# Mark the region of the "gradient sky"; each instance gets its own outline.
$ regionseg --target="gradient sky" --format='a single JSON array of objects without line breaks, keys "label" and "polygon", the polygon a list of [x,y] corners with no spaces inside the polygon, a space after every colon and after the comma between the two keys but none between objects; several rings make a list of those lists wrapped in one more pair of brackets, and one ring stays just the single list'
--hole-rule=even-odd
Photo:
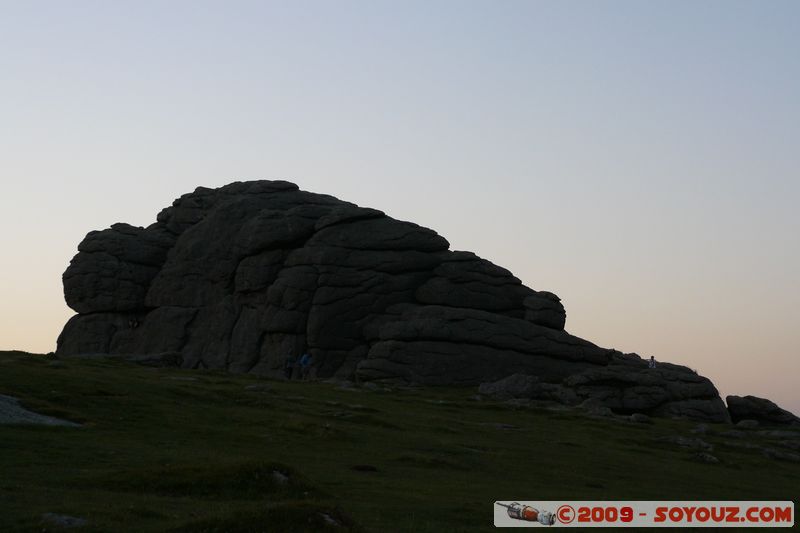
[{"label": "gradient sky", "polygon": [[723,394],[756,394],[800,413],[800,239],[800,2],[674,1],[647,2],[379,1],[206,2],[0,1],[0,265],[0,349],[53,350],[58,333],[72,312],[64,304],[60,277],[85,233],[122,221],[145,226],[176,197],[200,185],[213,187],[244,179],[289,179],[309,191],[327,193],[437,230],[457,249],[469,249],[511,270],[529,286],[558,293],[567,308],[567,330],[600,345],[689,365],[712,379]]}]

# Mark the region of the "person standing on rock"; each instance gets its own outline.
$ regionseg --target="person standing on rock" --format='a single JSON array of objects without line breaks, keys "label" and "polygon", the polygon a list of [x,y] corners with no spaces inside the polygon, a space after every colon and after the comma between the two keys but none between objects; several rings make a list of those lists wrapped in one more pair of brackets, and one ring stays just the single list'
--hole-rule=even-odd
[{"label": "person standing on rock", "polygon": [[656,367],[656,362],[654,358],[654,356],[651,356],[649,361],[648,363],[648,367],[652,369],[655,369]]},{"label": "person standing on rock", "polygon": [[288,354],[286,358],[284,366],[284,375],[287,380],[291,380],[293,372],[297,362],[297,357],[293,354]]},{"label": "person standing on rock", "polygon": [[313,359],[311,355],[307,352],[305,352],[300,359],[299,363],[300,367],[300,376],[301,380],[307,380],[309,375],[310,370]]}]

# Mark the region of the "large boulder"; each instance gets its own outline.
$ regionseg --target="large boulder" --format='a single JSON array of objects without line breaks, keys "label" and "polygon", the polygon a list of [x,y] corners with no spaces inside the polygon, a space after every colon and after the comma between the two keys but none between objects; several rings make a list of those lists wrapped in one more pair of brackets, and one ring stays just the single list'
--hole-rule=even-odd
[{"label": "large boulder", "polygon": [[730,395],[726,397],[729,412],[733,422],[736,423],[743,420],[754,420],[764,424],[785,425],[800,426],[800,418],[788,411],[781,408],[770,400],[753,396],[745,396],[743,397]]},{"label": "large boulder", "polygon": [[657,369],[648,368],[645,364],[639,366],[621,365],[613,362],[605,366],[595,366],[569,375],[558,383],[542,383],[534,376],[515,374],[497,381],[480,384],[479,392],[501,399],[517,398],[554,401],[566,405],[586,404],[609,409],[612,413],[629,415],[646,413],[657,416],[681,417],[712,422],[729,423],[730,418],[717,390],[709,380],[685,368],[674,365],[663,365]]},{"label": "large boulder", "polygon": [[728,414],[716,388],[708,379],[698,375],[686,368],[675,365],[660,364],[656,369],[645,367],[631,368],[613,364],[603,368],[594,368],[566,378],[564,384],[575,391],[582,398],[593,398],[616,413],[631,414],[637,412],[668,416],[684,417],[715,422],[731,422]]},{"label": "large boulder", "polygon": [[101,354],[170,357],[186,368],[211,368],[279,377],[287,355],[310,351],[317,377],[469,386],[519,373],[537,376],[536,394],[574,404],[582,398],[597,398],[616,411],[692,413],[706,419],[717,419],[719,398],[711,383],[680,367],[649,372],[640,357],[602,348],[565,332],[565,309],[556,294],[527,287],[509,271],[469,252],[450,251],[448,242],[435,231],[327,196],[299,190],[296,185],[282,181],[236,182],[218,189],[200,188],[175,200],[146,229],[120,224],[87,235],[63,277],[65,300],[78,314],[68,321],[58,341],[58,355]]}]

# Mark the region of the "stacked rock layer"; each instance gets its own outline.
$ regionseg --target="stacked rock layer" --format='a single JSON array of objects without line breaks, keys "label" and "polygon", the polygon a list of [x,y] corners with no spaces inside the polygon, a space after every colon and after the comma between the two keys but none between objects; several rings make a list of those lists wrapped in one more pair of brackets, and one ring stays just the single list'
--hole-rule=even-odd
[{"label": "stacked rock layer", "polygon": [[566,313],[557,295],[531,289],[505,269],[469,252],[450,251],[448,242],[432,230],[324,195],[300,191],[296,185],[282,181],[236,182],[218,189],[198,188],[159,213],[156,223],[144,229],[122,224],[87,234],[63,277],[66,302],[77,314],[67,323],[58,341],[59,355],[104,354],[163,356],[188,368],[208,368],[279,376],[287,355],[310,351],[317,376],[365,380],[386,380],[435,385],[469,385],[499,379],[515,373],[532,374],[543,383],[566,387],[580,398],[597,398],[613,409],[694,416],[710,420],[728,420],[727,411],[712,383],[684,367],[666,364],[653,373],[638,356],[601,348],[564,331]]}]

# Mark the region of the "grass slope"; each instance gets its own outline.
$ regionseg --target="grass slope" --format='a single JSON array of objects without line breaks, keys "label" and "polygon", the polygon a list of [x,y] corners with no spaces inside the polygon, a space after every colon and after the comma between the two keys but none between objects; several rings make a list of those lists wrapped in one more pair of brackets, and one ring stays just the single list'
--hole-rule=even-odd
[{"label": "grass slope", "polygon": [[706,436],[721,464],[695,463],[689,451],[652,441],[655,436],[687,433],[694,423],[661,419],[649,426],[588,418],[576,413],[514,407],[498,402],[472,400],[475,389],[345,390],[323,383],[278,382],[212,372],[146,368],[109,360],[56,360],[17,352],[0,353],[0,393],[17,397],[31,410],[83,423],[83,429],[0,425],[0,531],[43,531],[42,514],[55,513],[85,518],[90,525],[77,531],[350,531],[491,531],[494,500],[693,500],[798,500],[800,465],[767,459],[753,451],[723,446],[720,436]]}]

